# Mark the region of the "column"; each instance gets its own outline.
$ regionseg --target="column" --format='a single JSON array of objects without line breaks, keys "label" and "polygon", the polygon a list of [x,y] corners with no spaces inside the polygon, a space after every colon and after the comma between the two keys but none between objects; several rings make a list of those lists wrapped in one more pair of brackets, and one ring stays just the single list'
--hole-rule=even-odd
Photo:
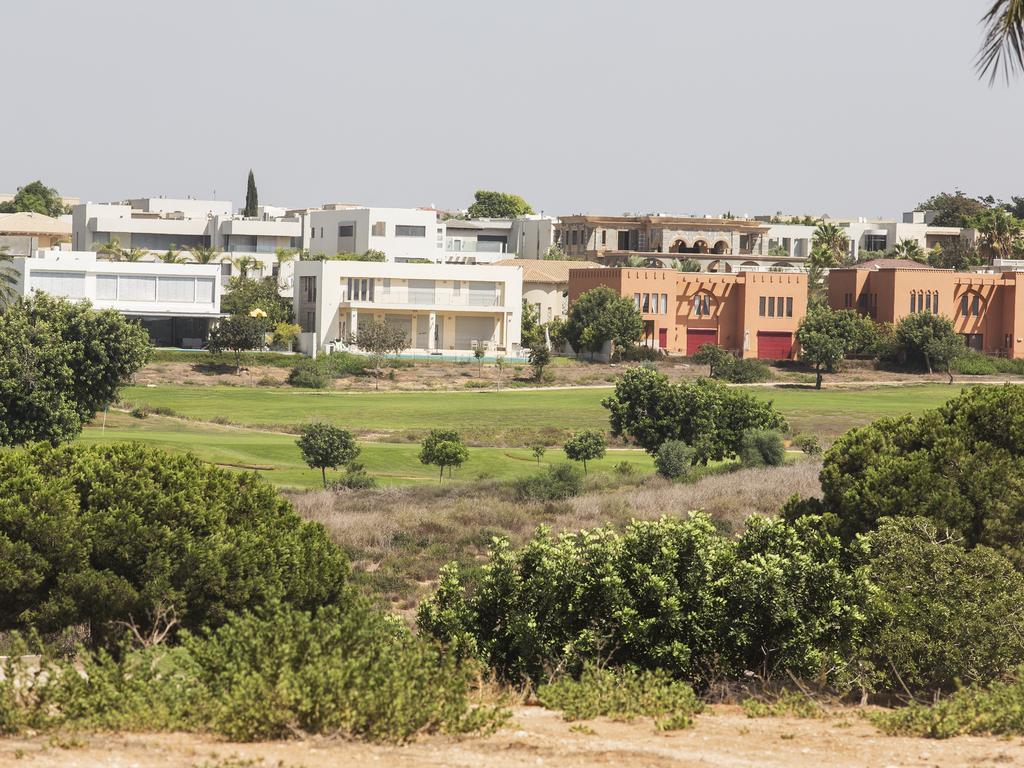
[{"label": "column", "polygon": [[500,346],[504,345],[504,313],[495,317],[495,324],[494,341],[496,346]]},{"label": "column", "polygon": [[[358,332],[358,311],[356,308],[352,308],[350,312],[349,331],[350,337],[355,337]],[[342,341],[348,342],[348,338]]]},{"label": "column", "polygon": [[437,322],[436,312],[429,312],[428,327],[428,351],[433,351],[436,349],[435,338]]}]

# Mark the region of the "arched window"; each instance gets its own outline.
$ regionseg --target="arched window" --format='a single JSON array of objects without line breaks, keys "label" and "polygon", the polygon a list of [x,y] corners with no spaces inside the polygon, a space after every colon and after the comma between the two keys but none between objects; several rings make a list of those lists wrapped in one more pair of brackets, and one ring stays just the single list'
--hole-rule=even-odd
[{"label": "arched window", "polygon": [[931,292],[926,292],[925,299],[925,311],[929,313],[933,312],[932,311],[932,296]]},{"label": "arched window", "polygon": [[933,291],[933,309],[935,314],[939,314],[939,295],[938,291]]},{"label": "arched window", "polygon": [[693,312],[696,317],[709,317],[712,313],[712,296],[708,293],[697,293],[693,299]]},{"label": "arched window", "polygon": [[911,292],[910,297],[910,313],[912,314],[917,311],[916,306],[916,302],[917,296],[916,292]]}]

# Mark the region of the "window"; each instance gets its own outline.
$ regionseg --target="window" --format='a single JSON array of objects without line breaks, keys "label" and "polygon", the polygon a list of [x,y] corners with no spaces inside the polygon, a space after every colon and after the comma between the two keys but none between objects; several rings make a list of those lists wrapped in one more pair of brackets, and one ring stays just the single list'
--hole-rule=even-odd
[{"label": "window", "polygon": [[426,227],[418,225],[395,225],[395,237],[426,237]]},{"label": "window", "polygon": [[376,221],[372,226],[371,235],[377,237],[382,237],[386,236],[386,222],[382,221]]},{"label": "window", "polygon": [[96,281],[97,283],[97,300],[116,300],[117,296],[117,275],[97,275]]},{"label": "window", "polygon": [[409,280],[408,284],[409,304],[435,304],[435,284],[433,280]]},{"label": "window", "polygon": [[635,293],[634,296],[634,302],[637,309],[639,310],[641,306],[641,294],[639,293]]},{"label": "window", "polygon": [[864,242],[863,249],[869,251],[885,251],[887,248],[887,235],[867,234],[864,237]]},{"label": "window", "polygon": [[786,297],[786,317],[793,317],[793,297]]},{"label": "window", "polygon": [[320,238],[323,238],[324,236],[324,229],[322,226],[320,229]]},{"label": "window", "polygon": [[231,276],[232,272],[232,264],[229,262],[221,262],[221,275],[225,277]]},{"label": "window", "polygon": [[961,296],[960,312],[962,316],[968,316],[969,300],[968,296],[966,293]]},{"label": "window", "polygon": [[498,296],[497,283],[490,281],[485,282],[469,282],[468,289],[468,304],[476,306],[494,306],[498,304]]},{"label": "window", "polygon": [[931,314],[932,308],[932,297],[930,292],[927,292],[925,296],[925,311]]},{"label": "window", "polygon": [[708,294],[698,294],[694,299],[694,312],[697,317],[711,316],[711,296]]},{"label": "window", "polygon": [[607,240],[607,231],[602,229],[601,234],[601,245],[605,247]]},{"label": "window", "polygon": [[641,311],[644,313],[648,313],[651,311],[650,300],[650,293],[644,293],[643,296],[642,307]]},{"label": "window", "polygon": [[976,317],[980,316],[980,298],[976,293],[972,298],[972,315]]},{"label": "window", "polygon": [[852,303],[852,294],[848,293],[844,293],[844,308],[850,308]]},{"label": "window", "polygon": [[382,295],[389,295],[390,293],[391,282],[390,278],[382,278]]},{"label": "window", "polygon": [[910,313],[916,313],[916,294],[911,293],[910,298]]},{"label": "window", "polygon": [[662,314],[668,314],[668,307],[667,294],[661,294],[661,310]]},{"label": "window", "polygon": [[766,296],[759,296],[759,316],[763,317],[766,316]]},{"label": "window", "polygon": [[157,284],[157,296],[159,301],[195,303],[195,278],[171,277],[160,277]]},{"label": "window", "polygon": [[939,295],[936,290],[933,294],[933,309],[935,314],[939,314]]},{"label": "window", "polygon": [[315,302],[317,298],[317,287],[316,278],[312,276],[301,276],[299,282],[300,294],[303,300],[307,302]]},{"label": "window", "polygon": [[196,302],[201,303],[212,303],[214,300],[214,280],[210,278],[196,278]]},{"label": "window", "polygon": [[353,237],[355,228],[353,224],[340,224],[338,228],[338,237]]},{"label": "window", "polygon": [[367,301],[372,302],[374,299],[374,291],[375,279],[371,278],[348,278],[348,301]]},{"label": "window", "polygon": [[576,245],[578,240],[578,233],[575,229],[571,233],[571,243],[572,245]]},{"label": "window", "polygon": [[461,293],[462,281],[454,281],[452,287],[452,293],[453,297],[460,297]]},{"label": "window", "polygon": [[768,317],[775,317],[775,304],[776,300],[774,296],[768,297]]},{"label": "window", "polygon": [[156,301],[156,277],[151,277],[120,275],[119,279],[118,292],[120,300],[131,301]]}]

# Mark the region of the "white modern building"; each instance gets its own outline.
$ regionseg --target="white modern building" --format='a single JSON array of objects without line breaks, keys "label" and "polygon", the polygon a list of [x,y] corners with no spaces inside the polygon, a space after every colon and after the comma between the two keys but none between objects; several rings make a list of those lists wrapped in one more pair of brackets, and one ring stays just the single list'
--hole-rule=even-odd
[{"label": "white modern building", "polygon": [[430,261],[435,263],[445,261],[445,226],[438,222],[435,211],[426,209],[376,208],[329,203],[320,210],[309,211],[309,252],[315,256],[329,256],[348,253],[362,254],[370,250],[383,252],[388,262]]},{"label": "white modern building", "polygon": [[550,247],[556,243],[555,233],[559,220],[555,218],[537,215],[519,217],[512,220],[509,236],[508,251],[515,254],[522,259],[542,259]]},{"label": "white modern building", "polygon": [[521,339],[522,303],[522,270],[514,267],[325,260],[298,262],[295,266],[294,311],[301,328],[300,350],[310,355],[331,348],[345,348],[362,323],[376,320],[405,328],[411,354],[465,356],[481,345],[492,354],[518,355]]},{"label": "white modern building", "polygon": [[303,223],[300,218],[268,206],[261,207],[257,217],[244,217],[234,214],[232,203],[228,201],[156,198],[141,198],[118,203],[87,203],[74,206],[72,210],[72,250],[93,251],[115,240],[125,249],[144,249],[151,252],[150,260],[158,260],[158,255],[169,250],[185,251],[198,247],[212,248],[222,254],[219,258],[222,280],[239,273],[241,260],[246,257],[255,265],[248,270],[251,277],[277,276],[284,292],[291,290],[290,265],[278,263],[276,254],[279,249],[299,250],[303,243]]},{"label": "white modern building", "polygon": [[507,258],[510,252],[509,244],[512,221],[505,219],[452,219],[445,220],[445,252],[444,259],[446,263],[483,264]]},{"label": "white modern building", "polygon": [[220,268],[218,264],[168,264],[156,262],[113,262],[97,258],[95,252],[39,250],[35,257],[20,257],[12,259],[19,276],[17,289],[20,296],[40,292],[73,300],[88,300],[99,309],[114,309],[138,321],[149,332],[152,343],[157,346],[200,348],[208,337],[211,324],[221,317],[220,308],[221,291]]}]

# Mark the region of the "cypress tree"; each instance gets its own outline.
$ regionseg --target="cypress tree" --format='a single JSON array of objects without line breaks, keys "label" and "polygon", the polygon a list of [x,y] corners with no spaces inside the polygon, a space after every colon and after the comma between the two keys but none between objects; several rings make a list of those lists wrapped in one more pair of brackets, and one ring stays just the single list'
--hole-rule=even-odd
[{"label": "cypress tree", "polygon": [[248,179],[245,206],[243,210],[243,216],[254,217],[257,215],[258,203],[258,195],[254,175],[250,168]]}]

